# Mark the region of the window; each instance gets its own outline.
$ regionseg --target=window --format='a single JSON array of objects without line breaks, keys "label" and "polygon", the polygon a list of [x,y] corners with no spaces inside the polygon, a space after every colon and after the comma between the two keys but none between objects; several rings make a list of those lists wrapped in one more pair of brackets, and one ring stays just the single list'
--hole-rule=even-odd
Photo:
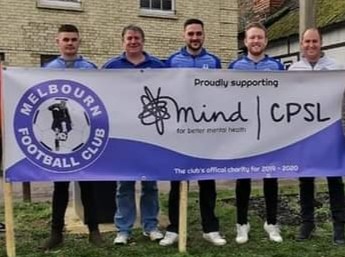
[{"label": "window", "polygon": [[37,7],[44,8],[60,9],[69,10],[82,11],[82,0],[37,0]]},{"label": "window", "polygon": [[6,61],[5,60],[5,54],[0,52],[0,62]]},{"label": "window", "polygon": [[157,16],[163,16],[174,17],[175,15],[175,0],[140,0],[140,12],[142,15]]},{"label": "window", "polygon": [[139,7],[143,8],[155,10],[171,11],[172,9],[172,0],[141,0],[141,6]]}]

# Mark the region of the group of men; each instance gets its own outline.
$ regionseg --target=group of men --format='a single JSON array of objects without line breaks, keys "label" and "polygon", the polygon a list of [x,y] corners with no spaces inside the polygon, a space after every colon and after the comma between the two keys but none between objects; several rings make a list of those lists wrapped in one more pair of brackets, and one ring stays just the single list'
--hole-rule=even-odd
[{"label": "group of men", "polygon": [[[183,32],[183,38],[186,44],[179,51],[171,55],[165,63],[144,51],[145,35],[143,30],[139,26],[131,25],[125,27],[122,32],[122,41],[124,52],[120,55],[111,59],[102,66],[103,69],[138,68],[165,68],[174,67],[184,68],[221,69],[221,62],[219,58],[206,50],[203,46],[205,38],[204,23],[198,19],[189,19],[184,23]],[[169,208],[168,213],[170,222],[164,235],[158,227],[159,203],[157,181],[142,181],[140,202],[141,222],[143,230],[143,235],[163,246],[172,245],[178,241],[179,201],[180,181],[171,181],[171,188],[168,202]],[[247,49],[247,54],[230,63],[227,68],[237,70],[260,70],[264,71],[283,70],[284,66],[278,61],[266,55],[265,51],[268,41],[266,28],[259,23],[251,23],[246,27],[244,43]],[[131,238],[133,226],[136,218],[135,187],[135,181],[119,181],[117,185],[116,201],[117,207],[114,219],[117,231],[114,244],[127,244]],[[199,199],[203,238],[214,245],[221,246],[227,243],[226,239],[220,234],[219,221],[215,214],[216,200],[216,184],[214,180],[200,180],[199,185]],[[68,68],[95,69],[96,65],[81,57],[78,53],[80,38],[78,30],[74,25],[61,25],[56,40],[61,56],[45,65],[46,68]],[[290,70],[325,70],[338,68],[334,62],[321,53],[322,38],[320,33],[315,27],[305,31],[301,38],[302,60],[290,66]],[[69,182],[55,182],[52,205],[52,214],[51,237],[43,244],[43,249],[51,249],[63,243],[63,235],[64,217],[68,202],[68,192]],[[345,244],[344,235],[345,208],[344,203],[344,187],[341,177],[328,178],[329,194],[334,228],[333,241],[337,244]],[[266,206],[266,221],[263,226],[270,240],[277,242],[283,241],[277,221],[278,189],[278,180],[274,178],[264,179],[264,194]],[[300,178],[301,208],[302,223],[297,239],[302,240],[309,239],[315,227],[314,216],[314,178]],[[236,184],[237,230],[236,242],[242,244],[247,242],[250,225],[248,221],[248,208],[251,189],[251,179],[239,179]],[[94,207],[93,182],[79,182],[81,189],[81,196],[85,212],[85,221],[89,229],[89,242],[98,246],[102,244],[102,239],[98,227],[97,217]]]}]

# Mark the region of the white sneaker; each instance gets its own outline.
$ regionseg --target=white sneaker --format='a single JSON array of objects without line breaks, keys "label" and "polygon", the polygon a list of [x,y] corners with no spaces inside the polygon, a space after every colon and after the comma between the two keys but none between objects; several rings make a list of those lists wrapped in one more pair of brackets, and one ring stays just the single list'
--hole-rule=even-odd
[{"label": "white sneaker", "polygon": [[115,239],[114,240],[114,244],[119,245],[126,245],[129,239],[129,235],[125,233],[118,233]]},{"label": "white sneaker", "polygon": [[276,242],[282,242],[283,240],[280,234],[280,230],[278,225],[274,225],[272,224],[268,225],[266,221],[264,224],[264,230],[268,233],[269,237],[270,240]]},{"label": "white sneaker", "polygon": [[219,232],[211,232],[209,233],[203,233],[203,237],[206,241],[210,242],[214,245],[218,246],[222,246],[226,244],[227,243],[225,239],[221,236]]},{"label": "white sneaker", "polygon": [[237,235],[235,240],[238,244],[242,244],[247,242],[248,240],[248,234],[250,230],[250,224],[248,223],[243,225],[237,224],[236,225]]},{"label": "white sneaker", "polygon": [[143,235],[150,238],[151,241],[156,241],[162,239],[164,237],[161,231],[157,229],[155,229],[149,232],[143,232]]},{"label": "white sneaker", "polygon": [[161,241],[160,239],[159,245],[164,246],[168,246],[173,244],[177,242],[178,242],[178,234],[174,232],[171,232],[167,231],[163,239]]}]

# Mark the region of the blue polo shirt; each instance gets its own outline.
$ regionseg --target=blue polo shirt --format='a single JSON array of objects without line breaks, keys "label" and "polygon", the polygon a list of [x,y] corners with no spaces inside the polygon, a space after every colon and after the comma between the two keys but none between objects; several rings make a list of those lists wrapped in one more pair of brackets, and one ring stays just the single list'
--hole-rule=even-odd
[{"label": "blue polo shirt", "polygon": [[260,62],[255,62],[246,56],[241,57],[234,61],[229,64],[228,69],[241,70],[260,70],[264,71],[277,70],[284,70],[284,66],[280,62],[273,58],[266,55],[265,56],[262,60],[258,61]]},{"label": "blue polo shirt", "polygon": [[219,58],[213,54],[205,50],[207,49],[202,48],[202,51],[197,55],[192,55],[187,51],[186,47],[182,47],[180,51],[173,54],[169,57],[166,63],[167,68],[168,67],[185,68],[197,68],[214,69],[221,68],[221,62]]},{"label": "blue polo shirt", "polygon": [[59,68],[59,69],[63,68],[67,68],[86,69],[97,69],[97,66],[91,62],[85,59],[81,56],[80,56],[76,59],[71,61],[63,59],[61,56],[60,56],[55,59],[43,65],[45,66],[42,67],[47,68]]},{"label": "blue polo shirt", "polygon": [[144,61],[138,64],[134,64],[128,60],[125,53],[124,53],[119,56],[113,58],[106,62],[102,67],[104,69],[111,69],[132,68],[163,68],[165,67],[164,63],[157,58],[148,54],[145,51],[144,54],[145,57]]}]

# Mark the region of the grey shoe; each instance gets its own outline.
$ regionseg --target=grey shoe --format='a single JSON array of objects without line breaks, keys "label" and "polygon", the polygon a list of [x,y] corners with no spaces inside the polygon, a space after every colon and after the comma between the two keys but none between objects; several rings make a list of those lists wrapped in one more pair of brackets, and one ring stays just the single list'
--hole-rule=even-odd
[{"label": "grey shoe", "polygon": [[4,223],[0,223],[0,232],[5,232],[6,228],[5,229],[5,224]]},{"label": "grey shoe", "polygon": [[53,229],[49,238],[40,248],[43,250],[50,250],[55,248],[61,245],[62,245],[63,241],[63,235],[61,231],[54,230]]},{"label": "grey shoe", "polygon": [[315,230],[315,224],[311,222],[303,222],[301,226],[300,227],[299,232],[296,238],[296,240],[301,241],[307,240],[311,238],[312,235]]},{"label": "grey shoe", "polygon": [[99,230],[97,229],[93,230],[92,229],[89,233],[89,242],[95,246],[99,247],[101,246],[103,242],[101,234]]},{"label": "grey shoe", "polygon": [[334,223],[333,226],[333,243],[336,245],[343,245],[345,244],[344,229],[344,224],[342,223]]}]

